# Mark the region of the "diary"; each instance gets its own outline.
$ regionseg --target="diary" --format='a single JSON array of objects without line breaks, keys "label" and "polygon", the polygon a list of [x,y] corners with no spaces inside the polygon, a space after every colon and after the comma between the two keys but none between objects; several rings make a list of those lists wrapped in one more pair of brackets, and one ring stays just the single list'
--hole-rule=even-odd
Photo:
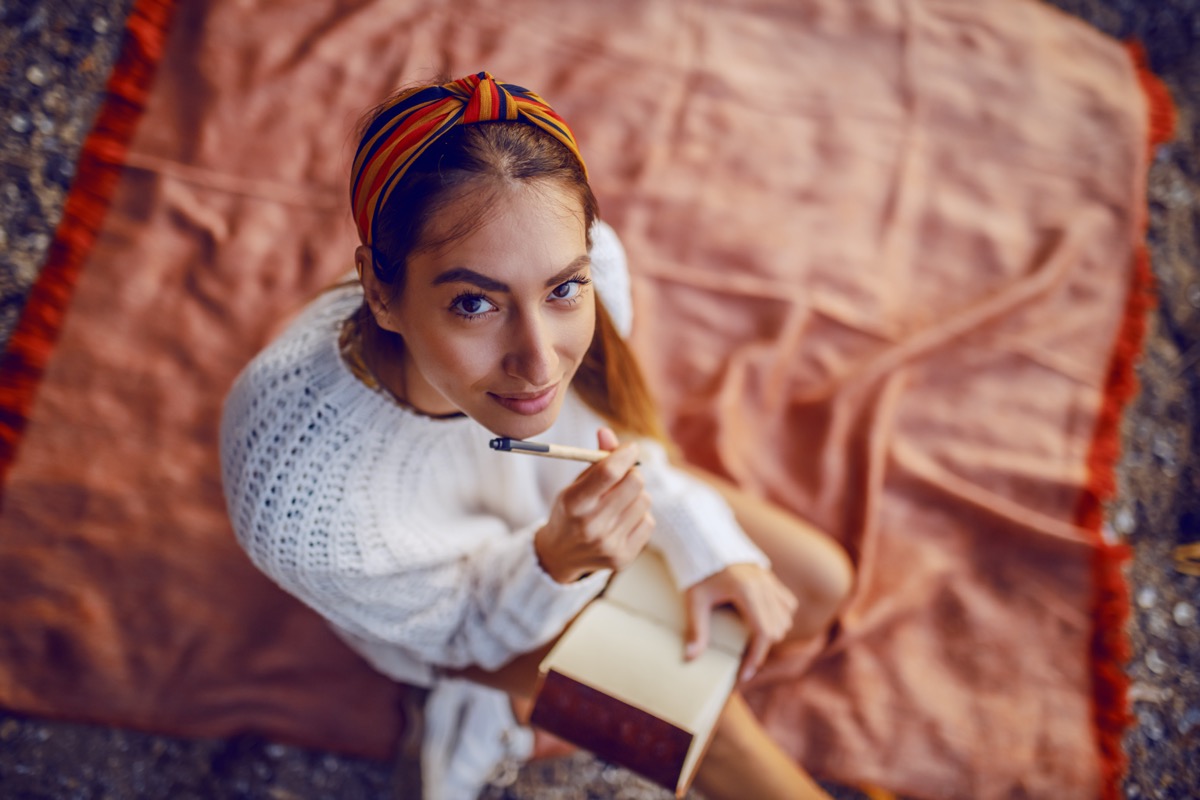
[{"label": "diary", "polygon": [[692,780],[735,682],[749,633],[736,613],[724,608],[714,611],[707,650],[691,662],[684,659],[686,620],[684,602],[660,556],[648,548],[637,560],[614,576],[604,594],[584,609],[542,661],[531,722],[607,760],[637,772],[683,797]]}]

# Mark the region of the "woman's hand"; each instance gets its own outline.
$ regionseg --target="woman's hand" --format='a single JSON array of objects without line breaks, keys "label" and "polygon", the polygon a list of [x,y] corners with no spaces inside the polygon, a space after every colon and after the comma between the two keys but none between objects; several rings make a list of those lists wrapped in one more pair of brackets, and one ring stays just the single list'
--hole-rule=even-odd
[{"label": "woman's hand", "polygon": [[701,654],[708,645],[710,622],[713,608],[725,603],[732,604],[750,629],[751,637],[740,668],[740,681],[748,680],[762,665],[771,647],[785,636],[791,628],[798,605],[797,599],[770,570],[749,562],[732,565],[688,588],[684,594],[687,613],[686,656],[689,660]]},{"label": "woman's hand", "polygon": [[558,495],[546,525],[535,533],[534,546],[543,569],[558,583],[569,583],[599,569],[619,569],[633,560],[646,545],[654,526],[649,497],[644,490],[644,482],[635,467],[638,457],[637,444],[620,445],[614,433],[605,427],[598,432],[599,447],[613,454],[588,468]]}]

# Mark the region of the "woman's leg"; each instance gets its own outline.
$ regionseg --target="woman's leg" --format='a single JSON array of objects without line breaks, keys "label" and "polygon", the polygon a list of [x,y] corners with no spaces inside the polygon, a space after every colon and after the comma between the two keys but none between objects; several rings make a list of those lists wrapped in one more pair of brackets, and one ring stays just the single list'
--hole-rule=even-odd
[{"label": "woman's leg", "polygon": [[695,785],[709,800],[741,800],[745,798],[760,800],[829,800],[829,795],[774,742],[754,716],[739,692],[734,691],[719,721],[713,740],[696,776]]}]

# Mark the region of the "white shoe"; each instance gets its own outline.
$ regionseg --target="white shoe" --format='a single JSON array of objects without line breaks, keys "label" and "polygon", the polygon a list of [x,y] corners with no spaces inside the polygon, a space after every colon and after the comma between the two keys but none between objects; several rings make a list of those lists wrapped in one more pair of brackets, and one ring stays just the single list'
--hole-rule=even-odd
[{"label": "white shoe", "polygon": [[424,800],[475,800],[487,784],[507,785],[515,780],[517,768],[532,755],[534,739],[532,730],[519,725],[513,715],[509,698],[506,693],[461,679],[448,678],[438,681],[425,704],[425,726],[420,759]]}]

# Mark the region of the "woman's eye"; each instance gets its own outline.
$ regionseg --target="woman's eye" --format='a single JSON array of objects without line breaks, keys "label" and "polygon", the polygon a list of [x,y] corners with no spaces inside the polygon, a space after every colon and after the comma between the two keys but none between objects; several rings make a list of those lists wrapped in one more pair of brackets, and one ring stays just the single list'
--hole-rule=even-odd
[{"label": "woman's eye", "polygon": [[469,317],[479,316],[497,308],[493,304],[481,295],[464,295],[455,299],[451,305],[451,309],[462,316]]},{"label": "woman's eye", "polygon": [[582,289],[582,282],[573,280],[562,283],[551,291],[551,297],[561,300],[568,300],[573,299],[579,294]]}]

